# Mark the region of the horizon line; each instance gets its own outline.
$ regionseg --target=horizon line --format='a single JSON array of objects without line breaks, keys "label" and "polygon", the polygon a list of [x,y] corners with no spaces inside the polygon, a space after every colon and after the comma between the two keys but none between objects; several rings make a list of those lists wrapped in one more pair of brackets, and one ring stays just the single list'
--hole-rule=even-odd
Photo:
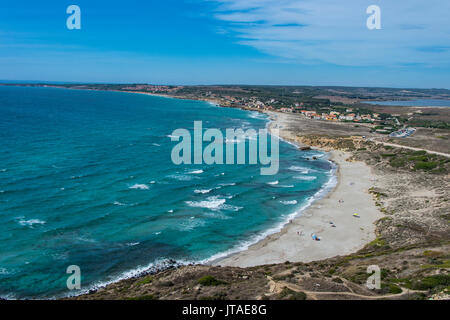
[{"label": "horizon line", "polygon": [[242,86],[265,87],[311,87],[334,88],[364,88],[397,89],[410,89],[433,90],[446,90],[450,91],[450,87],[446,88],[444,87],[439,88],[437,87],[406,87],[384,86],[344,85],[321,85],[295,84],[241,84],[237,83],[211,84],[178,84],[158,83],[160,84],[145,82],[94,82],[66,81],[30,80],[6,80],[0,79],[0,85],[11,84],[57,84],[61,85],[66,84],[93,85],[97,84],[102,85],[143,85],[166,86],[206,87],[221,86]]}]

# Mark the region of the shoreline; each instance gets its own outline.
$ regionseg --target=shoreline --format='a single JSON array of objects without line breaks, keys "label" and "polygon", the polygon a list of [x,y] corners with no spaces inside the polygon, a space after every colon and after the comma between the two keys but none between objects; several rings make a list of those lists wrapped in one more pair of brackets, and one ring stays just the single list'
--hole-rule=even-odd
[{"label": "shoreline", "polygon": [[[261,239],[257,240],[245,248],[230,248],[231,253],[221,252],[217,253],[218,258],[211,257],[198,263],[208,265],[246,267],[267,264],[290,262],[309,262],[354,253],[376,238],[375,229],[375,222],[384,216],[377,208],[373,199],[368,190],[376,179],[373,174],[371,168],[362,162],[352,163],[345,161],[352,154],[336,150],[325,150],[313,147],[315,149],[324,152],[328,155],[328,160],[334,163],[336,167],[333,173],[336,179],[335,185],[331,188],[317,191],[319,196],[308,203],[302,208],[291,214],[292,219],[266,231],[273,229],[280,230],[266,235]],[[369,214],[364,217],[355,218],[349,207],[344,207],[349,210],[348,216],[344,217],[343,204],[352,203],[352,195],[343,187],[342,180],[348,180],[349,172],[356,168],[357,173],[355,178],[367,177],[362,185],[366,187],[366,192],[361,192],[356,199],[363,199],[358,207],[360,214],[365,205]],[[267,115],[269,120],[266,126],[272,135],[272,129],[279,129],[278,138],[299,148],[303,146],[288,128],[286,118],[289,118],[290,114],[242,108],[238,108],[244,111],[261,113]],[[322,237],[323,226],[327,226],[335,230],[339,230],[338,222],[343,228],[351,226],[358,219],[359,230],[354,228],[352,236],[347,239],[335,234],[327,241],[340,240],[340,244],[324,250],[316,252],[316,250],[325,247],[325,239],[314,241],[310,236],[313,232],[320,238],[327,236],[329,232],[324,232]],[[186,97],[135,91],[102,90],[95,91],[109,91],[140,94],[166,98],[207,102],[223,108],[234,108],[221,105],[218,101],[207,99],[194,99]],[[309,242],[299,249],[297,253],[292,252],[287,255],[291,259],[284,259],[283,248],[298,242],[298,237]],[[335,199],[338,195],[344,201],[336,217],[323,214],[322,210],[334,210],[336,205],[327,201],[340,201]],[[302,230],[298,236],[296,229],[304,223],[306,228],[310,228],[310,234]],[[322,220],[328,218],[328,224]],[[252,259],[259,263],[250,263]],[[261,255],[268,256],[262,260]],[[345,166],[345,174],[341,171]],[[331,227],[330,222],[337,226]],[[304,249],[310,249],[308,254]],[[326,191],[324,195],[319,194]]]},{"label": "shoreline", "polygon": [[[329,153],[328,160],[336,163],[336,185],[323,196],[313,200],[310,204],[296,212],[295,217],[282,227],[281,231],[269,235],[246,249],[214,261],[212,264],[217,266],[250,267],[262,265],[288,262],[310,262],[354,253],[376,238],[375,229],[375,222],[384,216],[376,207],[372,196],[368,191],[376,179],[370,168],[362,162],[349,162],[345,160],[352,154],[345,151],[313,149]],[[287,123],[281,119],[277,113],[269,112],[269,130],[276,128],[280,129],[280,138],[301,148],[299,143],[286,128]],[[314,233],[321,241],[316,241],[311,238]],[[353,213],[358,213],[360,217],[354,217]]]},{"label": "shoreline", "polygon": [[[292,220],[276,228],[281,230],[270,234],[243,249],[220,258],[212,260],[208,259],[201,264],[246,267],[277,263],[292,262],[306,262],[315,261],[356,252],[375,238],[375,227],[372,223],[381,218],[381,213],[376,208],[371,195],[367,193],[370,203],[380,216],[374,215],[372,211],[368,220],[363,214],[360,219],[352,216],[353,212],[349,213],[350,220],[362,222],[363,230],[357,234],[356,238],[352,237],[340,246],[328,246],[327,242],[334,243],[341,237],[335,235],[331,237],[329,231],[345,231],[350,224],[346,219],[322,214],[326,207],[322,209],[322,203],[333,199],[335,194],[342,189],[342,182],[344,178],[341,167],[346,164],[345,160],[350,154],[339,151],[328,151],[315,148],[314,149],[326,152],[329,156],[328,160],[337,164],[334,172],[337,181],[334,187],[327,189],[325,184],[322,191],[327,191],[324,195],[320,195],[292,214]],[[262,113],[269,116],[268,128],[271,135],[275,125],[280,131],[278,138],[283,141],[300,147],[299,143],[285,127],[287,125],[273,112],[266,112],[257,110],[238,108],[245,111]],[[132,91],[106,90],[80,89],[76,90],[109,91],[127,93],[134,93],[167,98],[197,101],[202,101],[226,108],[233,108],[221,105],[217,101],[206,99],[191,99],[160,94]],[[140,275],[134,274],[128,277],[122,277],[98,287],[103,287]],[[284,249],[299,243],[299,238],[304,245],[299,248],[290,248],[284,253]],[[319,241],[313,241],[310,236],[311,231],[323,240]],[[327,225],[327,217],[336,224],[336,228]],[[303,235],[296,234],[300,226]],[[79,296],[87,293],[85,292],[73,296]],[[346,197],[343,204],[347,203]],[[142,270],[142,275],[147,272]],[[72,90],[74,88],[63,88]],[[288,118],[288,114],[283,114]],[[351,240],[354,244],[350,245]],[[327,226],[329,230],[325,230]]]}]

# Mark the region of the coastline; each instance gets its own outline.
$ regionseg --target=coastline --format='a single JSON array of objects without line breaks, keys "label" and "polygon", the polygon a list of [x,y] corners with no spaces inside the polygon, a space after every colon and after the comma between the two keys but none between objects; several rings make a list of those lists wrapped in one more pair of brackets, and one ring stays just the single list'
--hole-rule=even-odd
[{"label": "coastline", "polygon": [[[362,215],[362,210],[358,210],[362,217],[357,219],[352,216],[353,212],[348,212],[348,219],[338,216],[322,214],[324,210],[333,209],[336,205],[332,202],[339,190],[344,196],[338,199],[344,199],[344,206],[352,196],[349,192],[351,188],[342,188],[341,181],[349,175],[340,168],[347,165],[357,172],[354,178],[364,175],[364,170],[370,168],[356,169],[354,165],[344,161],[350,154],[338,151],[331,151],[329,159],[338,165],[335,173],[337,177],[337,185],[326,193],[324,197],[315,199],[306,205],[302,213],[283,226],[279,232],[273,233],[251,245],[247,248],[215,260],[206,262],[204,264],[244,267],[276,263],[282,263],[286,261],[297,262],[306,262],[330,258],[335,256],[353,253],[375,238],[375,226],[372,224],[382,216],[375,217],[372,212],[368,215]],[[270,113],[271,119],[268,125],[269,130],[276,128],[280,129],[279,138],[288,143],[299,145],[291,131],[287,130],[285,122],[274,113]],[[98,286],[103,287],[120,281],[138,276],[147,272],[143,270]],[[123,91],[115,91],[125,93],[135,93],[175,99],[182,99],[184,98],[143,92]],[[361,222],[359,228],[353,228],[351,237],[347,234],[351,221]],[[374,210],[381,215],[374,205],[371,195],[367,192],[368,199]],[[310,234],[315,233],[322,241],[312,241]],[[205,99],[196,99],[214,104],[223,107],[216,101]],[[264,113],[259,110],[251,110],[240,108],[245,111]],[[333,221],[336,225],[336,229],[330,226],[328,221]],[[342,231],[341,237],[330,231]],[[352,189],[357,189],[361,187],[359,183]],[[302,245],[294,248],[295,243],[301,243]],[[363,229],[359,233],[357,229],[362,227]],[[301,229],[302,235],[296,233]],[[331,200],[327,205],[326,200]],[[93,90],[97,91],[108,91],[106,90]],[[338,213],[343,214],[342,209]],[[76,89],[80,90],[90,90],[88,89]]]},{"label": "coastline", "polygon": [[[345,161],[351,156],[349,152],[333,150],[320,150],[328,152],[330,161],[334,162],[337,166],[335,171],[337,183],[325,196],[315,200],[283,227],[281,231],[268,236],[247,249],[215,261],[211,264],[221,266],[247,267],[288,262],[310,262],[354,253],[376,238],[375,229],[375,222],[383,216],[376,206],[373,197],[368,191],[376,179],[370,168],[362,162],[353,162]],[[277,127],[281,139],[300,146],[293,133],[289,129],[286,119],[289,115],[283,114],[282,118],[276,113],[270,112],[269,131]],[[311,238],[314,233],[322,240],[316,241]],[[358,213],[360,217],[354,217],[353,213]]]},{"label": "coastline", "polygon": [[[325,150],[318,148],[312,148],[328,153],[328,160],[336,164],[335,177],[337,181],[335,186],[327,190],[326,194],[315,198],[303,208],[291,215],[295,217],[282,226],[280,231],[272,233],[241,250],[235,251],[229,254],[217,253],[218,258],[212,257],[201,262],[207,265],[244,267],[287,262],[309,262],[354,253],[376,238],[375,229],[375,222],[384,216],[377,208],[374,200],[368,190],[376,179],[369,166],[361,162],[349,162],[345,160],[350,157],[351,153],[337,150]],[[303,146],[289,126],[289,114],[254,109],[239,108],[245,111],[262,113],[269,116],[268,130],[279,129],[278,138],[299,147]],[[220,107],[229,108],[212,99],[194,99],[186,97],[135,91],[112,91],[118,92],[133,93],[175,99],[204,101]],[[316,241],[312,240],[311,234],[316,234],[322,241]],[[352,215],[357,212],[361,215],[358,219]],[[301,242],[301,246],[291,246]],[[332,228],[331,221],[336,226]],[[291,248],[285,252],[285,248]],[[338,202],[343,199],[343,203]]]},{"label": "coastline", "polygon": [[[323,187],[322,197],[311,197],[303,207],[290,215],[293,219],[288,223],[288,219],[262,234],[237,250],[219,258],[188,262],[165,260],[166,266],[145,266],[125,272],[118,278],[83,288],[83,292],[73,292],[69,295],[46,297],[41,299],[114,300],[217,300],[217,298],[233,300],[260,300],[295,299],[300,292],[306,300],[339,299],[345,300],[354,299],[449,299],[448,292],[440,282],[425,290],[415,289],[425,280],[443,279],[448,282],[448,265],[446,260],[449,250],[448,233],[448,179],[449,165],[441,167],[447,170],[442,173],[414,169],[411,165],[398,168],[391,165],[391,156],[401,160],[415,154],[399,145],[374,141],[362,138],[361,130],[352,125],[342,129],[333,123],[323,122],[310,122],[292,114],[230,107],[247,111],[269,114],[270,120],[266,127],[282,129],[276,135],[282,140],[298,147],[308,146],[327,153],[326,159],[336,164],[334,179],[338,179],[334,188]],[[360,277],[367,267],[375,264],[387,272],[387,277],[383,278],[383,289],[375,291],[367,290],[365,278]],[[204,277],[212,277],[223,282],[226,286],[205,286],[199,283]],[[145,94],[177,99],[184,98],[140,92],[112,90],[94,90]],[[306,232],[308,227],[322,239],[318,243]],[[447,161],[432,154],[427,156],[426,161]],[[373,215],[367,211],[375,201],[377,213]],[[185,98],[191,100],[204,101],[218,106],[222,106],[212,100]],[[0,299],[19,299],[12,295],[6,295]],[[339,192],[344,192],[345,198],[333,196]],[[375,242],[375,225],[366,221],[373,219],[377,226]],[[360,214],[359,218],[352,217],[354,211]],[[365,204],[362,200],[368,194],[369,198]],[[359,209],[358,201],[362,203],[363,210]],[[336,227],[329,225],[331,220]],[[408,147],[413,150],[421,149]],[[386,159],[385,154],[391,155]]]}]

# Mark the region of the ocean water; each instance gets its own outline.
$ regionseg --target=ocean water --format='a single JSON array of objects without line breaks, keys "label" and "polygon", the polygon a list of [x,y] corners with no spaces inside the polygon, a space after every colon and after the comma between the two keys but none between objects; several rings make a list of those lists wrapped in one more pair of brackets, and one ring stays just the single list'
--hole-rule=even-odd
[{"label": "ocean water", "polygon": [[395,101],[368,101],[367,103],[378,105],[399,106],[422,107],[420,106],[427,107],[450,107],[450,100],[438,99],[417,99],[417,100]]},{"label": "ocean water", "polygon": [[[260,176],[260,165],[173,165],[170,156],[174,144],[168,136],[177,128],[192,129],[194,120],[202,120],[205,128],[264,128],[268,121],[264,115],[235,109],[221,108],[205,102],[182,100],[128,93],[72,90],[49,88],[0,87],[0,296],[4,298],[52,298],[85,292],[91,288],[131,276],[172,259],[182,263],[205,262],[245,248],[267,234],[276,231],[289,219],[330,187],[333,180],[333,167],[324,154],[316,151],[300,151],[290,143],[280,142],[280,170],[276,176]],[[81,270],[81,291],[68,291],[66,268],[77,264]],[[314,155],[321,158],[316,161],[306,161]]]}]

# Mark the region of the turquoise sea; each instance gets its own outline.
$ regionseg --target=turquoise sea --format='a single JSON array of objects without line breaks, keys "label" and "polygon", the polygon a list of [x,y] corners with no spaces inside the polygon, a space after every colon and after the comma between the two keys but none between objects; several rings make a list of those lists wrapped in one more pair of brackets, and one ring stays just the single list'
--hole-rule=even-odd
[{"label": "turquoise sea", "polygon": [[[269,120],[264,115],[235,109],[221,108],[206,102],[182,100],[128,93],[73,90],[50,88],[0,87],[0,297],[9,299],[24,298],[50,298],[72,295],[166,264],[169,259],[182,263],[206,262],[243,249],[270,233],[275,232],[294,215],[330,188],[334,180],[333,167],[324,154],[316,151],[301,151],[289,143],[280,142],[280,171],[274,176],[260,176],[260,165],[174,165],[171,160],[171,150],[177,144],[169,138],[175,128],[193,129],[194,120],[202,120],[204,128],[264,128]],[[77,264],[81,270],[81,291],[68,291],[66,268]],[[307,161],[313,156],[319,157],[318,161]]]}]

